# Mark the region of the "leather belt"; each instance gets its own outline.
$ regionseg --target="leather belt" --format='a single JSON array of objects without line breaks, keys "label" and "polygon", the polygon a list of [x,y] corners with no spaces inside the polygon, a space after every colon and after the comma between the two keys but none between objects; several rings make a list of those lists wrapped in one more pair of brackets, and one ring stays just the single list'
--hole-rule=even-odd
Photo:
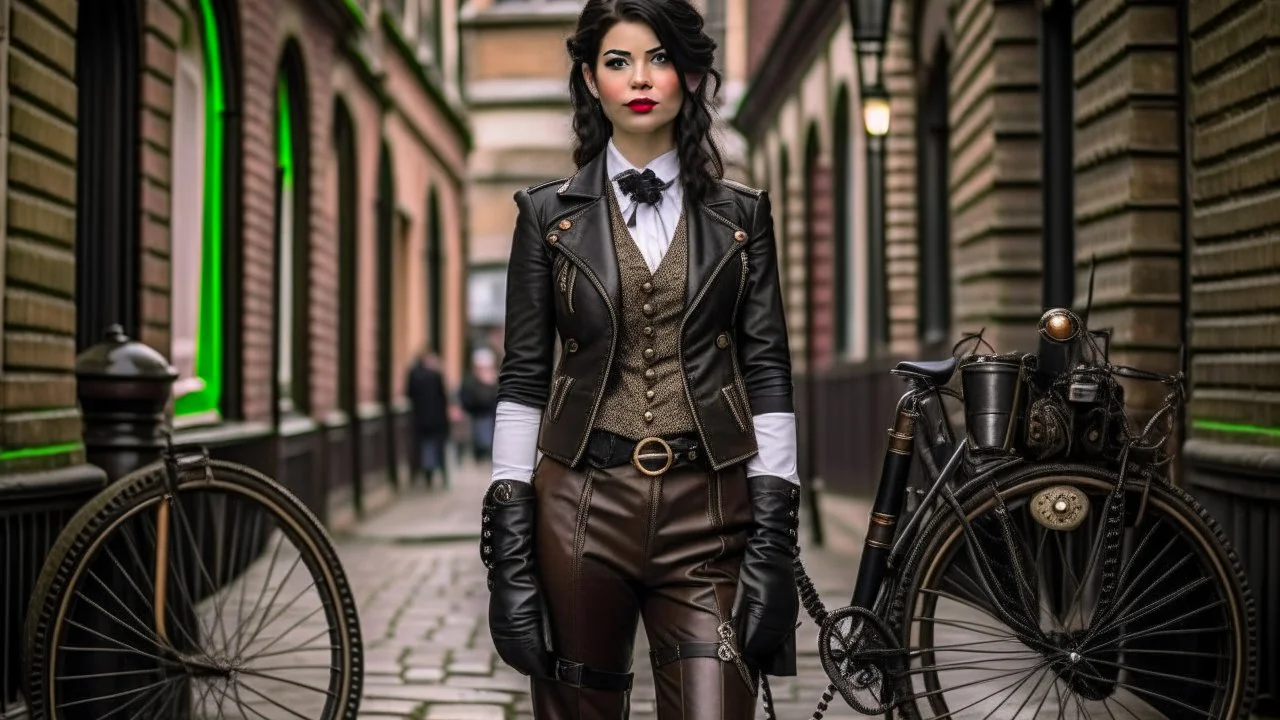
[{"label": "leather belt", "polygon": [[635,441],[604,430],[595,430],[590,435],[584,458],[593,466],[601,469],[630,464],[643,474],[654,477],[685,468],[707,469],[706,460],[697,437],[692,435],[681,435],[663,438],[654,436]]}]

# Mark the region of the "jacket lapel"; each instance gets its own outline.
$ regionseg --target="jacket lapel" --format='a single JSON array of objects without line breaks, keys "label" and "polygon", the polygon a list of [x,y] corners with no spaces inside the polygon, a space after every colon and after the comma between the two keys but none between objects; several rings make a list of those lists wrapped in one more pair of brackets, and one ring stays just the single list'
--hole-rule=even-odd
[{"label": "jacket lapel", "polygon": [[[605,154],[602,152],[582,167],[557,190],[557,195],[568,202],[566,208],[552,220],[549,232],[556,233],[564,248],[590,268],[602,284],[617,312],[621,312],[620,280],[608,203],[602,194],[606,186]],[[569,227],[565,227],[565,220],[570,220]]]},{"label": "jacket lapel", "polygon": [[[740,229],[731,221],[733,201],[731,192],[718,183],[714,183],[703,203],[693,203],[697,211],[687,218],[688,232],[688,275],[685,305],[688,309],[705,284],[710,281],[722,259],[739,245],[734,234]],[[692,206],[686,202],[686,211]]]}]

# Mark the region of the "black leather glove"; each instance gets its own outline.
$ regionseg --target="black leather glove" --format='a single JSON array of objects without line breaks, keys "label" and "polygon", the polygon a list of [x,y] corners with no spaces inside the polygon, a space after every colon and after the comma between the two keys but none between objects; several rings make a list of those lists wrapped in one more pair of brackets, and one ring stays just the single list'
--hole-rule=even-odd
[{"label": "black leather glove", "polygon": [[798,551],[797,542],[799,487],[780,477],[758,476],[747,479],[754,522],[744,554],[734,606],[734,615],[740,651],[752,666],[772,675],[795,675],[795,630],[800,605],[793,563]]},{"label": "black leather glove", "polygon": [[489,486],[483,501],[481,557],[488,570],[487,582],[490,593],[488,622],[493,643],[502,660],[520,673],[540,677],[548,677],[552,663],[544,607],[535,571],[534,542],[536,495],[531,483],[498,479]]}]

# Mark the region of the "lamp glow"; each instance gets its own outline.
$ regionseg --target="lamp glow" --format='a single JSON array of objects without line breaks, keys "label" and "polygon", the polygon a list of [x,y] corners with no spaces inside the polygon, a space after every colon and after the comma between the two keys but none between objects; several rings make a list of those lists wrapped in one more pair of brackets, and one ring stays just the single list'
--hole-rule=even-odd
[{"label": "lamp glow", "polygon": [[885,136],[889,131],[891,116],[891,110],[888,98],[872,96],[863,99],[863,115],[865,130],[869,135],[877,137]]}]

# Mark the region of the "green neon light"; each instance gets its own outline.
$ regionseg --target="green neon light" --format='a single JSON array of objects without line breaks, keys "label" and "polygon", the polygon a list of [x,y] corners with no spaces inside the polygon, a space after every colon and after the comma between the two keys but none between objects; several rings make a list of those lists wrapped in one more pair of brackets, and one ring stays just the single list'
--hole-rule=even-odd
[{"label": "green neon light", "polygon": [[1239,434],[1259,435],[1276,438],[1280,438],[1280,428],[1210,420],[1192,420],[1192,427],[1196,429]]},{"label": "green neon light", "polygon": [[365,22],[365,17],[364,12],[357,2],[357,0],[345,0],[345,4],[359,26],[363,27]]},{"label": "green neon light", "polygon": [[224,114],[226,102],[222,74],[221,54],[216,21],[211,0],[199,0],[204,40],[206,92],[206,114],[204,204],[202,211],[202,247],[198,329],[195,356],[195,372],[204,382],[204,389],[179,398],[175,404],[175,417],[219,409],[222,392],[223,332],[222,282],[223,196]]},{"label": "green neon light", "polygon": [[293,188],[293,151],[291,118],[289,102],[289,90],[286,78],[282,74],[278,82],[278,146],[277,151],[279,168],[283,171],[283,184],[285,188]]},{"label": "green neon light", "polygon": [[0,461],[5,461],[49,456],[69,453],[81,450],[84,445],[80,442],[72,442],[40,447],[16,449],[0,452]]}]

